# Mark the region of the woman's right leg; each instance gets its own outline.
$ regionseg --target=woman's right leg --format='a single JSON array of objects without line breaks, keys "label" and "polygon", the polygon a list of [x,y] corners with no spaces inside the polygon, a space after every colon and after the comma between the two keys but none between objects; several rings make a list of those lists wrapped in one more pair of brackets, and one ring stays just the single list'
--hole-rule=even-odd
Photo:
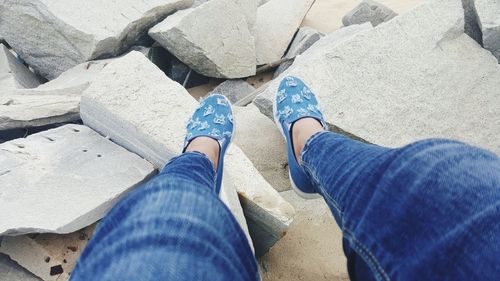
[{"label": "woman's right leg", "polygon": [[[322,131],[309,138],[302,151],[302,164],[317,190],[326,200],[343,232],[345,252],[348,256],[351,278],[365,281],[367,274],[377,280],[498,280],[500,273],[500,159],[492,153],[459,142],[447,140],[430,140],[422,141],[397,149],[391,149],[362,143],[334,133]],[[299,135],[300,125],[294,128]]]}]

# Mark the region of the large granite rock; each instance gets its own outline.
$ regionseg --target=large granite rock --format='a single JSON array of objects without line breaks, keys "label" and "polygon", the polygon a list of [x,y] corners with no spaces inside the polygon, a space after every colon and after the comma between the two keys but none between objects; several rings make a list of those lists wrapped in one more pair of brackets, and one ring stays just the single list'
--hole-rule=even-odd
[{"label": "large granite rock", "polygon": [[4,91],[8,89],[27,88],[34,88],[38,86],[43,82],[42,79],[32,72],[9,51],[4,45],[0,43],[0,90]]},{"label": "large granite rock", "polygon": [[[85,124],[93,128],[113,141],[138,154],[160,168],[164,166],[168,160],[182,151],[185,124],[199,104],[181,86],[167,77],[141,54],[136,52],[131,53],[113,62],[101,72],[101,77],[86,90],[81,100],[81,116]],[[252,235],[253,241],[265,241],[267,246],[275,243],[284,233],[292,219],[294,210],[264,179],[238,147],[233,146],[226,155],[225,179],[232,182],[241,199],[249,202],[244,209],[251,234],[259,227],[264,230],[257,237]],[[224,182],[222,194],[228,186]],[[258,252],[268,250],[255,247]]]},{"label": "large granite rock", "polygon": [[107,66],[109,60],[87,62],[76,66],[60,75],[57,79],[48,82],[33,89],[8,89],[0,93],[0,130],[40,126],[75,121],[79,119],[79,105],[81,94],[99,74],[102,69]]},{"label": "large granite rock", "polygon": [[220,94],[226,96],[230,101],[233,105],[246,96],[251,93],[256,89],[245,81],[240,79],[235,80],[227,80],[217,86],[214,90],[209,93],[212,94]]},{"label": "large granite rock", "polygon": [[471,10],[465,10],[472,15],[472,20],[475,20],[480,30],[482,43],[484,48],[492,52],[500,64],[500,0],[464,0],[469,3],[467,5]]},{"label": "large granite rock", "polygon": [[266,105],[271,103],[280,79],[290,74],[302,78],[318,95],[327,121],[335,129],[379,145],[397,147],[423,138],[440,137],[456,139],[487,148],[495,152],[500,153],[500,140],[497,136],[500,132],[500,94],[500,67],[491,53],[483,49],[464,33],[464,13],[460,2],[453,0],[444,0],[424,4],[372,30],[365,31],[336,44],[320,44],[328,41],[329,35],[319,41],[297,59],[290,69],[272,82],[265,93],[258,98],[267,104],[258,103],[265,111]]},{"label": "large granite rock", "polygon": [[398,15],[394,11],[382,4],[372,0],[363,0],[361,3],[343,17],[342,20],[344,26],[347,26],[355,24],[361,24],[366,22],[370,22],[374,27],[384,22],[387,22]]},{"label": "large granite rock", "polygon": [[[0,252],[6,254],[20,265],[45,281],[53,281],[68,280],[76,262],[92,236],[96,226],[96,223],[79,230],[68,234],[58,234],[46,233],[34,235],[24,235],[11,237],[7,236],[0,241]],[[37,277],[33,279],[39,280]]]},{"label": "large granite rock", "polygon": [[312,0],[271,0],[258,8],[257,13],[257,18],[255,26],[255,44],[257,61],[257,65],[268,64],[280,60],[285,53],[304,17],[314,1]]},{"label": "large granite rock", "polygon": [[297,32],[285,56],[285,58],[290,60],[283,63],[276,69],[273,76],[274,78],[278,76],[291,66],[293,63],[293,59],[304,52],[325,35],[313,28],[305,26],[300,28]]},{"label": "large granite rock", "polygon": [[248,28],[245,16],[240,7],[232,0],[212,0],[202,4],[198,7],[180,11],[169,17],[149,30],[149,35],[192,69],[205,76],[221,78],[240,78],[254,75],[256,71],[254,39]]},{"label": "large granite rock", "polygon": [[[238,5],[245,16],[248,24],[249,30],[253,30],[254,25],[256,20],[257,7],[259,6],[259,1],[257,0],[234,0],[233,2]],[[195,0],[193,6],[191,7],[195,7],[199,6],[204,3],[210,1],[208,0]]]},{"label": "large granite rock", "polygon": [[0,188],[2,196],[0,198],[0,235],[16,235],[37,232],[69,233],[91,224],[104,216],[118,199],[137,184],[148,178],[154,172],[153,165],[102,137],[87,127],[79,125],[67,125],[58,128],[32,135],[24,139],[18,139],[0,144]]},{"label": "large granite rock", "polygon": [[161,0],[139,1],[109,1],[89,0],[85,1],[73,0],[62,1],[54,0],[0,0],[0,32],[15,51],[37,72],[49,79],[53,79],[63,72],[76,65],[92,59],[114,56],[124,51],[131,46],[143,36],[151,26],[177,10],[189,7],[194,0]]}]

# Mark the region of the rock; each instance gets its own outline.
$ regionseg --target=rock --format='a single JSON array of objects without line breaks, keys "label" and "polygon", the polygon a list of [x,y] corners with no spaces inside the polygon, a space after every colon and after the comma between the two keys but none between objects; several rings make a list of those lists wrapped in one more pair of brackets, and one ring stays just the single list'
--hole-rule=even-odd
[{"label": "rock", "polygon": [[257,18],[255,26],[255,44],[257,61],[257,65],[262,65],[272,63],[281,59],[293,38],[305,15],[314,1],[312,0],[272,0],[259,7],[257,11]]},{"label": "rock", "polygon": [[465,33],[475,40],[475,41],[481,45],[483,44],[482,41],[482,34],[481,29],[479,25],[478,15],[477,14],[474,3],[474,0],[462,0],[464,10],[465,26],[464,24]]},{"label": "rock", "polygon": [[347,26],[355,24],[361,24],[366,22],[370,22],[374,27],[384,22],[386,22],[397,16],[397,14],[389,8],[382,4],[372,0],[363,0],[361,3],[343,17],[342,20],[344,26]]},{"label": "rock", "polygon": [[125,51],[143,36],[151,26],[177,10],[191,6],[194,0],[163,0],[141,1],[112,1],[104,2],[96,0],[84,1],[28,0],[0,0],[0,17],[2,21],[0,32],[13,48],[36,72],[49,79],[53,79],[63,72],[85,61],[101,58],[115,56]]},{"label": "rock", "polygon": [[296,59],[292,67],[271,83],[266,92],[260,95],[259,99],[270,103],[281,79],[286,75],[299,76],[316,92],[321,102],[326,120],[335,130],[356,136],[368,142],[391,147],[398,147],[420,139],[439,137],[457,139],[500,153],[500,140],[497,136],[500,131],[500,97],[497,92],[500,87],[500,68],[495,58],[464,33],[464,13],[460,4],[453,0],[444,0],[424,4],[374,29],[362,32],[337,44],[321,44],[322,40],[328,41],[328,35]]},{"label": "rock", "polygon": [[[297,32],[295,36],[285,57],[285,58],[292,59],[301,54],[309,48],[321,38],[325,35],[310,27],[301,27]],[[288,61],[283,63],[278,67],[274,73],[274,78],[278,76],[291,66],[293,63],[293,61]]]},{"label": "rock", "polygon": [[293,190],[279,193],[293,205],[297,211],[294,221],[291,225],[286,236],[275,245],[266,256],[261,259],[261,264],[263,264],[262,277],[263,280],[288,280],[292,281],[305,280],[325,281],[338,280],[349,280],[347,269],[347,262],[342,247],[342,231],[337,225],[328,207],[323,199],[305,200],[297,196]]},{"label": "rock", "polygon": [[[159,168],[163,167],[168,160],[182,151],[183,139],[185,132],[185,125],[199,104],[187,92],[183,87],[169,79],[162,72],[139,53],[132,52],[126,56],[115,61],[103,70],[100,78],[93,83],[84,93],[81,103],[81,116],[85,124],[93,128],[102,134],[108,136],[115,142],[145,158]],[[293,208],[265,181],[245,155],[236,146],[232,146],[226,157],[226,171],[225,176],[233,182],[234,186],[241,198],[248,200],[253,206],[243,210],[247,219],[251,218],[255,221],[254,225],[248,224],[251,233],[255,226],[268,227],[261,237],[252,237],[254,241],[258,240],[275,242],[284,235],[284,230],[292,220]],[[259,211],[268,217],[253,217]],[[256,251],[263,250],[256,247]],[[227,188],[224,183],[223,190]],[[239,223],[245,225],[244,221]]]},{"label": "rock", "polygon": [[[68,280],[77,260],[83,251],[94,232],[96,224],[93,224],[75,232],[63,235],[55,234],[24,235],[12,237],[4,237],[0,244],[0,252],[8,255],[19,264],[31,272],[45,281],[51,281]],[[37,277],[33,279],[39,280]]]},{"label": "rock", "polygon": [[220,94],[225,96],[229,99],[232,104],[234,104],[244,97],[253,92],[256,89],[248,83],[243,80],[240,79],[236,80],[227,80],[215,88],[210,94]]},{"label": "rock", "polygon": [[73,122],[79,119],[79,105],[81,94],[99,74],[100,71],[107,65],[110,60],[102,60],[83,63],[63,73],[56,79],[43,84],[36,88],[32,89],[11,89],[0,93],[0,130],[50,125],[60,123]]},{"label": "rock", "polygon": [[500,64],[500,0],[475,0],[476,10],[477,11],[481,26],[483,44],[484,48],[492,52],[492,53],[497,59]]},{"label": "rock", "polygon": [[24,139],[13,140],[0,145],[0,183],[2,194],[0,198],[0,235],[18,235],[37,232],[69,233],[91,224],[104,216],[106,213],[119,198],[133,187],[153,174],[154,170],[151,164],[102,137],[87,127],[79,125],[66,125],[58,128],[32,135]]},{"label": "rock", "polygon": [[[233,2],[238,5],[243,13],[245,14],[246,20],[248,24],[249,30],[252,31],[255,23],[256,19],[257,8],[259,3],[255,0],[234,0]],[[210,1],[208,0],[195,0],[193,6],[191,7],[195,7],[199,6],[204,3]]]},{"label": "rock", "polygon": [[177,57],[172,56],[167,68],[166,73],[168,77],[182,85],[186,88],[190,88],[202,85],[209,83],[210,78],[202,75],[196,72],[190,68],[185,64],[176,58]]},{"label": "rock", "polygon": [[256,71],[254,39],[250,32],[244,15],[239,6],[235,4],[233,0],[211,0],[197,7],[177,12],[152,28],[149,32],[150,36],[195,71],[206,76],[220,78],[240,78],[254,75]]},{"label": "rock", "polygon": [[283,191],[291,189],[290,179],[289,181],[286,149],[283,137],[277,128],[274,122],[265,117],[252,103],[245,107],[233,107],[234,113],[234,118],[237,123],[234,143],[237,144],[253,163],[255,167],[276,191]]},{"label": "rock", "polygon": [[31,273],[26,270],[12,260],[6,255],[0,253],[0,280],[11,281],[42,281]]},{"label": "rock", "polygon": [[[366,31],[372,29],[371,23],[366,23],[361,25],[352,25],[335,31],[320,39],[306,51],[302,55],[307,57],[310,53],[314,54],[317,49],[318,53],[323,52],[325,48],[332,47],[337,45],[349,39],[358,34]],[[254,98],[253,102],[259,109],[262,113],[273,120],[273,100],[274,94],[273,87],[277,87],[277,83],[286,75],[287,71],[285,72],[263,87],[258,95]],[[297,58],[298,62],[305,59],[300,60]]]},{"label": "rock", "polygon": [[34,88],[40,85],[43,81],[39,77],[32,72],[9,51],[4,45],[0,43],[0,89],[4,90],[8,89],[27,88]]}]

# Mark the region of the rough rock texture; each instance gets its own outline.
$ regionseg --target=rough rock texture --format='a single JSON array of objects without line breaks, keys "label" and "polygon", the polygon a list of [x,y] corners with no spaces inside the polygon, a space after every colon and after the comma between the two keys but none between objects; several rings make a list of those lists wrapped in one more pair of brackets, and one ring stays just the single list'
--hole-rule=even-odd
[{"label": "rough rock texture", "polygon": [[124,51],[131,46],[143,36],[151,26],[177,10],[191,6],[194,0],[166,0],[132,1],[69,0],[65,1],[51,0],[0,0],[0,32],[15,51],[37,72],[49,79],[53,79],[63,72],[78,64],[93,59],[116,55]]},{"label": "rough rock texture", "polygon": [[102,69],[112,60],[109,60],[87,62],[74,67],[60,75],[57,79],[45,83],[34,89],[8,89],[0,93],[0,130],[38,126],[75,121],[79,119],[79,105],[81,94],[99,74]]},{"label": "rough rock texture", "polygon": [[[132,52],[126,56],[113,62],[102,71],[101,77],[86,90],[81,100],[81,115],[84,123],[110,138],[115,142],[145,158],[159,168],[163,166],[170,158],[181,152],[185,130],[185,124],[198,104],[179,84],[172,81],[167,77],[141,54],[136,52]],[[245,155],[234,145],[228,152],[225,164],[226,171],[225,176],[232,181],[241,198],[247,199],[253,204],[248,208],[244,209],[246,218],[253,218],[256,226],[271,226],[258,240],[275,242],[282,236],[285,229],[291,221],[294,212],[292,207],[265,181]],[[256,228],[249,223],[250,234]],[[256,214],[268,216],[266,217],[251,217]]]},{"label": "rough rock texture", "polygon": [[[238,5],[245,16],[248,24],[249,30],[251,30],[252,32],[256,19],[257,8],[259,5],[259,1],[257,0],[233,0],[234,3]],[[208,0],[195,0],[193,6],[191,7],[195,7],[199,6],[204,3],[210,1]]]},{"label": "rough rock texture", "polygon": [[282,58],[294,36],[304,17],[314,1],[312,0],[271,0],[258,8],[257,13],[257,18],[255,26],[255,44],[257,61],[257,65],[261,65],[271,63],[277,61]]},{"label": "rough rock texture", "polygon": [[55,281],[68,280],[77,260],[83,251],[95,230],[96,224],[93,224],[75,232],[63,235],[59,234],[24,235],[12,237],[4,237],[0,244],[0,252],[7,254],[16,262],[31,272],[45,281]]},{"label": "rough rock texture", "polygon": [[237,123],[234,141],[245,153],[265,179],[270,183],[272,187],[278,191],[283,191],[291,189],[288,172],[286,148],[283,137],[277,128],[275,123],[259,112],[255,105],[250,104],[245,107],[233,107],[234,113],[234,119]]},{"label": "rough rock texture", "polygon": [[0,145],[0,188],[2,195],[0,199],[0,235],[17,235],[36,232],[70,233],[91,224],[102,217],[123,194],[142,181],[148,178],[154,171],[151,164],[97,134],[87,127],[79,125],[68,125],[32,135],[24,139],[13,140]]},{"label": "rough rock texture", "polygon": [[253,92],[256,89],[248,83],[243,80],[240,79],[236,80],[227,80],[219,85],[214,90],[209,93],[212,94],[220,94],[225,96],[229,99],[232,104],[234,104],[244,97]]},{"label": "rough rock texture", "polygon": [[0,89],[3,91],[7,89],[26,88],[34,88],[40,85],[42,81],[37,75],[32,72],[11,53],[4,45],[0,43]]},{"label": "rough rock texture", "polygon": [[[309,48],[321,38],[325,35],[310,27],[304,26],[299,29],[296,34],[284,58],[292,59],[306,51]],[[278,76],[291,66],[293,63],[293,61],[286,61],[277,68],[274,73],[274,78]]]},{"label": "rough rock texture", "polygon": [[462,0],[464,11],[465,24],[464,25],[465,33],[468,35],[481,45],[483,44],[482,41],[482,32],[479,23],[477,12],[475,7],[474,0]]},{"label": "rough rock texture", "polygon": [[469,0],[474,2],[475,8],[477,15],[478,24],[481,30],[483,47],[488,50],[491,51],[500,64],[500,0]]},{"label": "rough rock texture", "polygon": [[[327,35],[319,40],[306,51],[302,56],[308,57],[309,54],[315,54],[318,49],[318,53],[323,52],[325,48],[335,46],[351,38],[359,33],[372,29],[371,23],[366,23],[361,25],[353,25],[346,27],[340,29]],[[254,98],[253,102],[259,109],[262,113],[273,120],[273,101],[275,90],[280,81],[288,71],[275,78],[266,85],[262,86],[261,93]],[[304,59],[297,58],[296,61],[303,61]],[[314,69],[315,74],[319,69]],[[326,66],[328,66],[327,62]]]},{"label": "rough rock texture", "polygon": [[361,24],[366,22],[370,22],[374,27],[384,22],[387,22],[398,15],[394,11],[382,4],[372,0],[363,0],[361,3],[343,17],[342,21],[345,26],[356,24]]},{"label": "rough rock texture", "polygon": [[[437,137],[457,139],[487,148],[495,152],[500,153],[500,140],[497,136],[500,131],[500,94],[500,68],[495,58],[463,33],[464,15],[460,2],[452,0],[444,0],[422,5],[372,30],[368,30],[337,44],[321,45],[321,40],[296,60],[292,67],[281,76],[294,75],[302,78],[318,95],[327,121],[336,129],[352,134],[372,143],[387,146],[400,146],[419,139]],[[270,103],[277,88],[280,79],[276,79],[259,98]]]},{"label": "rough rock texture", "polygon": [[0,280],[11,281],[41,281],[41,280],[12,260],[6,255],[0,253]]},{"label": "rough rock texture", "polygon": [[195,8],[180,11],[169,17],[149,30],[149,35],[178,58],[198,73],[211,77],[224,78],[240,78],[254,75],[256,71],[254,39],[248,28],[245,16],[240,7],[231,0],[211,0]]},{"label": "rough rock texture", "polygon": [[279,193],[296,208],[297,212],[294,221],[290,226],[286,236],[275,245],[260,261],[263,281],[297,281],[304,280],[327,281],[349,281],[346,264],[346,259],[342,249],[342,233],[323,199],[305,200],[297,196],[293,190]]}]

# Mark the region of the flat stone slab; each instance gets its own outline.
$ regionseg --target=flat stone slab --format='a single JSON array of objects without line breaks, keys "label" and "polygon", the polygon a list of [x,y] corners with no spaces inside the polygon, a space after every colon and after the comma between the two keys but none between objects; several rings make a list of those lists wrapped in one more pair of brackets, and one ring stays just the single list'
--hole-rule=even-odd
[{"label": "flat stone slab", "polygon": [[[73,269],[77,261],[93,234],[97,224],[93,224],[80,230],[66,234],[55,234],[47,233],[35,235],[24,235],[12,237],[7,236],[3,238],[0,244],[0,252],[8,255],[13,260],[33,274],[45,281],[53,281],[68,280]],[[37,277],[33,279],[39,280]]]},{"label": "flat stone slab", "polygon": [[117,200],[136,185],[155,173],[152,165],[138,156],[118,146],[85,126],[77,125],[65,125],[65,126],[35,134],[23,139],[16,139],[0,145],[0,235],[17,235],[36,232],[69,233],[85,227],[102,218]]},{"label": "flat stone slab", "polygon": [[177,10],[192,6],[193,0],[108,1],[90,0],[86,1],[30,0],[20,0],[18,1],[0,1],[0,17],[2,21],[0,32],[13,49],[37,72],[46,78],[53,79],[63,72],[74,66],[89,60],[117,55],[123,52],[141,38],[147,31],[152,26]]},{"label": "flat stone slab", "polygon": [[0,39],[0,89],[3,91],[8,89],[27,88],[34,88],[40,85],[42,81],[39,77],[32,72],[22,63],[2,44]]},{"label": "flat stone slab", "polygon": [[240,79],[235,80],[227,80],[216,87],[210,94],[220,94],[226,96],[230,100],[231,104],[235,104],[241,99],[252,93],[256,89],[245,81]]},{"label": "flat stone slab", "polygon": [[[85,124],[93,128],[102,134],[108,136],[115,142],[145,158],[159,168],[163,167],[170,158],[179,154],[182,150],[186,124],[198,104],[182,86],[166,77],[158,68],[137,51],[131,53],[109,64],[101,73],[101,77],[94,82],[85,92],[81,101],[81,117]],[[252,203],[251,207],[243,210],[248,221],[251,216],[259,227],[271,226],[265,234],[260,237],[252,237],[255,243],[256,239],[275,242],[284,235],[284,231],[291,221],[294,213],[293,208],[265,181],[245,155],[236,146],[232,146],[226,157],[225,176],[232,181],[238,194]],[[252,217],[258,210],[267,217]],[[249,223],[250,234],[253,228]],[[223,193],[226,188],[223,184]],[[244,221],[239,223],[245,225]]]},{"label": "flat stone slab", "polygon": [[79,114],[79,108],[80,98],[83,92],[98,75],[101,70],[106,66],[109,60],[87,62],[76,66],[60,75],[57,79],[48,82],[33,89],[8,89],[0,92],[0,130],[41,126],[75,121],[80,119]]},{"label": "flat stone slab", "polygon": [[314,1],[312,0],[271,0],[257,8],[257,18],[255,26],[255,44],[257,61],[257,65],[262,65],[272,63],[280,60],[285,53],[304,17]]},{"label": "flat stone slab", "polygon": [[250,32],[244,11],[232,0],[212,0],[193,8],[180,11],[169,17],[149,30],[149,35],[183,62],[200,74],[211,77],[222,78],[238,78],[252,76],[256,71],[254,38]]},{"label": "flat stone slab", "polygon": [[347,26],[355,24],[361,24],[366,22],[370,22],[374,27],[384,22],[386,22],[397,16],[395,12],[386,6],[382,4],[372,0],[363,0],[361,3],[343,17],[342,20],[344,26]]},{"label": "flat stone slab", "polygon": [[270,104],[281,79],[287,75],[297,76],[304,80],[319,97],[326,120],[334,129],[379,145],[396,147],[421,139],[439,137],[456,139],[487,148],[500,154],[500,94],[500,67],[491,53],[483,49],[468,36],[463,33],[464,13],[460,1],[448,0],[424,4],[373,29],[362,32],[337,44],[320,44],[330,36],[323,38],[296,60],[292,67],[271,83],[267,90],[258,98]]}]

